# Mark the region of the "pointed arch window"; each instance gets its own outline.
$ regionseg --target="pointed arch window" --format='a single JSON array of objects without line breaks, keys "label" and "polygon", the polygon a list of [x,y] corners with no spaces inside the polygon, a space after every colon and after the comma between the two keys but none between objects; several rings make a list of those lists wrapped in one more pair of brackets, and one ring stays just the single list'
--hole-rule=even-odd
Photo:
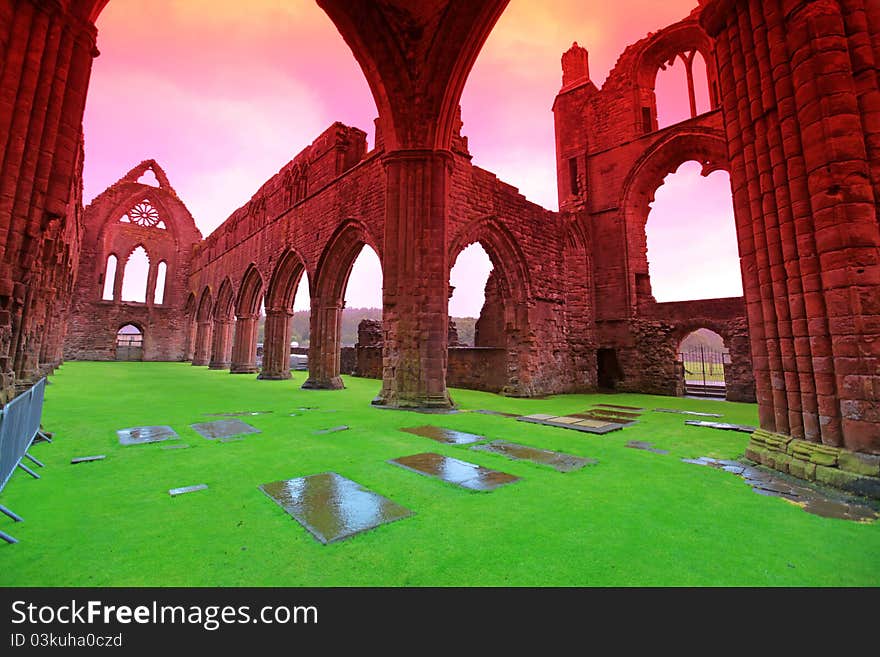
[{"label": "pointed arch window", "polygon": [[121,301],[144,303],[146,300],[147,277],[149,269],[149,259],[146,251],[142,246],[138,246],[130,255],[125,265],[122,286],[122,292]]},{"label": "pointed arch window", "polygon": [[164,302],[166,278],[167,274],[167,265],[165,261],[161,261],[158,265],[157,270],[156,284],[155,287],[153,304],[157,305],[162,305]]},{"label": "pointed arch window", "polygon": [[136,204],[125,214],[120,219],[120,223],[130,223],[144,227],[162,229],[166,229],[166,226],[158,210],[148,199],[144,199]]},{"label": "pointed arch window", "polygon": [[114,300],[114,289],[117,266],[117,257],[112,254],[108,256],[103,281],[102,300]]}]

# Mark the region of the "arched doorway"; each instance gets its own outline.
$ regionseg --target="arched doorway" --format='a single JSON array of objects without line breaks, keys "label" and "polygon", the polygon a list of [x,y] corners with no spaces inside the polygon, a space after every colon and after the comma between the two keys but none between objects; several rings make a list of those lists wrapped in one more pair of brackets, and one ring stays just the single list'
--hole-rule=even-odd
[{"label": "arched doorway", "polygon": [[725,373],[725,369],[730,363],[730,351],[721,335],[707,328],[699,328],[687,334],[679,344],[677,352],[677,359],[683,394],[687,396],[726,398],[727,393]]},{"label": "arched doorway", "polygon": [[139,326],[130,323],[124,325],[117,331],[116,338],[116,361],[143,361],[144,332]]}]

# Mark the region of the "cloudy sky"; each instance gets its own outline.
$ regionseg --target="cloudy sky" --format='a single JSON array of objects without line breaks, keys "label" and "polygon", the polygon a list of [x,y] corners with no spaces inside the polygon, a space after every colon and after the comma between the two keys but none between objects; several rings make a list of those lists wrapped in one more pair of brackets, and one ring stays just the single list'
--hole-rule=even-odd
[{"label": "cloudy sky", "polygon": [[[371,146],[376,109],[362,72],[332,23],[312,0],[250,0],[245,7],[237,0],[115,0],[98,18],[100,56],[95,61],[85,118],[85,193],[86,203],[144,158],[159,160],[205,236],[248,200],[261,185],[335,120],[367,130]],[[461,101],[464,127],[475,162],[521,190],[527,198],[550,209],[557,209],[552,103],[561,83],[560,56],[575,40],[590,51],[591,79],[600,85],[626,45],[689,14],[697,0],[618,0],[612,3],[577,0],[512,0],[477,60]],[[655,296],[660,300],[741,295],[728,179],[722,171],[704,179],[694,164],[686,164],[659,189],[649,221],[649,257]],[[461,254],[451,279],[472,281],[459,287],[451,303],[451,315],[478,315],[483,291],[472,283],[489,265],[478,247]],[[346,296],[348,307],[381,305],[381,273],[375,255],[364,253]],[[688,115],[683,73],[674,69],[657,80],[662,122],[671,123]]]}]

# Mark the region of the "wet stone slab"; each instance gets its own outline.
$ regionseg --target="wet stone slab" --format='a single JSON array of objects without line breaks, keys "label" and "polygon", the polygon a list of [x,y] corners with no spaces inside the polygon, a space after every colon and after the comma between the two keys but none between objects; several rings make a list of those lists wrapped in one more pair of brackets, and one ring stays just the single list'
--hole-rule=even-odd
[{"label": "wet stone slab", "polygon": [[610,422],[625,425],[631,425],[635,423],[638,416],[632,417],[628,417],[620,415],[604,413],[602,412],[587,411],[580,413],[572,414],[569,416],[584,419],[594,420],[602,422]]},{"label": "wet stone slab", "polygon": [[718,418],[722,417],[722,414],[702,412],[691,411],[674,409],[660,408],[656,408],[653,412],[658,412],[679,414],[692,416],[705,417],[711,417]]},{"label": "wet stone slab", "polygon": [[754,426],[742,425],[720,422],[687,420],[684,424],[691,426],[703,427],[716,429],[742,432],[751,434],[757,429]]},{"label": "wet stone slab", "polygon": [[485,409],[479,409],[471,411],[478,414],[498,416],[511,418],[515,417],[519,417],[519,414],[497,411]]},{"label": "wet stone slab", "polygon": [[204,413],[203,415],[211,417],[227,417],[250,416],[254,416],[268,414],[272,413],[272,411],[241,411],[239,412],[208,413]]},{"label": "wet stone slab", "polygon": [[857,499],[844,493],[820,489],[801,482],[792,477],[740,462],[714,459],[707,457],[701,457],[694,459],[682,459],[682,462],[712,467],[723,470],[742,477],[755,493],[766,496],[781,497],[801,506],[807,512],[824,517],[860,521],[872,521],[880,517],[880,512]]},{"label": "wet stone slab", "polygon": [[416,427],[402,428],[402,431],[430,439],[447,444],[461,445],[473,443],[486,440],[486,437],[450,429],[428,425]]},{"label": "wet stone slab", "polygon": [[568,454],[526,446],[501,440],[496,440],[485,444],[472,446],[470,449],[498,454],[514,460],[523,460],[542,465],[547,465],[563,473],[581,469],[589,465],[594,465],[598,463],[597,459],[584,458]]},{"label": "wet stone slab", "polygon": [[72,464],[77,464],[82,463],[93,462],[103,460],[106,458],[106,455],[92,455],[94,456],[89,456],[72,458],[70,462]]},{"label": "wet stone slab", "polygon": [[118,439],[120,444],[126,446],[151,443],[180,438],[178,435],[170,426],[164,425],[162,426],[146,426],[134,427],[117,430]]},{"label": "wet stone slab", "polygon": [[506,473],[491,470],[475,464],[433,453],[422,453],[387,461],[390,463],[429,477],[438,478],[446,482],[474,491],[491,491],[501,486],[518,481],[520,478]]},{"label": "wet stone slab", "polygon": [[260,490],[281,507],[304,527],[319,541],[324,544],[335,542],[388,523],[414,515],[412,511],[334,472],[329,472],[283,481],[278,481],[259,485]]},{"label": "wet stone slab", "polygon": [[322,435],[344,431],[349,430],[350,427],[346,425],[341,425],[339,426],[333,427],[326,429],[320,430],[313,432],[317,435]]},{"label": "wet stone slab", "polygon": [[625,446],[629,448],[637,449],[652,452],[652,453],[664,455],[669,453],[668,450],[659,449],[654,447],[653,443],[644,441],[633,440],[628,442]]},{"label": "wet stone slab", "polygon": [[208,488],[208,484],[198,484],[189,486],[170,489],[168,492],[173,497],[193,492],[204,490]]},{"label": "wet stone slab", "polygon": [[220,420],[203,423],[197,423],[189,426],[206,439],[213,439],[222,438],[252,433],[260,433],[260,431],[254,427],[237,419],[231,419],[227,420]]},{"label": "wet stone slab", "polygon": [[555,416],[543,414],[535,414],[517,418],[518,421],[526,422],[581,431],[596,434],[603,434],[622,429],[622,424],[605,421],[594,420],[571,416]]},{"label": "wet stone slab", "polygon": [[616,409],[621,409],[631,411],[643,412],[646,409],[639,407],[621,405],[601,403],[594,405],[597,407]]}]

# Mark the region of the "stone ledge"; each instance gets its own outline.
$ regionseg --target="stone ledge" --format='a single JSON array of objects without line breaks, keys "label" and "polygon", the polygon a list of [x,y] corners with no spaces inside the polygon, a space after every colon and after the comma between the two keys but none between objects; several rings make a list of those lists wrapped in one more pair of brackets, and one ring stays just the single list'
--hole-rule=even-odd
[{"label": "stone ledge", "polygon": [[758,428],[753,434],[745,452],[747,458],[761,464],[808,481],[814,481],[860,495],[880,500],[880,456],[853,452],[843,449],[792,438]]}]

